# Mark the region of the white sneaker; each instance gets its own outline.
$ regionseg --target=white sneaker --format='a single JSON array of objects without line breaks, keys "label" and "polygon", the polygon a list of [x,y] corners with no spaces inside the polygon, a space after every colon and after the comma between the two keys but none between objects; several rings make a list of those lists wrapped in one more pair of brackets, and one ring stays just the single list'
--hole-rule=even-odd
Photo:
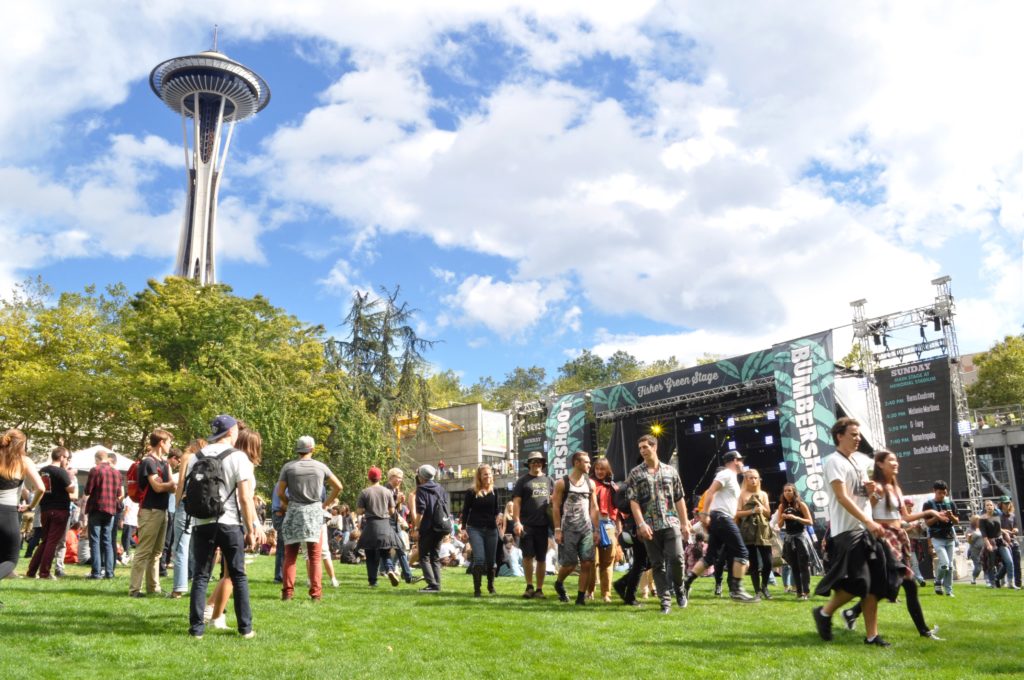
[{"label": "white sneaker", "polygon": [[218,617],[211,620],[210,624],[213,628],[221,630],[226,630],[228,627],[226,622],[226,618],[225,614]]},{"label": "white sneaker", "polygon": [[332,587],[336,588],[339,587],[339,582],[336,577],[332,577],[331,582]]},{"label": "white sneaker", "polygon": [[210,623],[212,617],[213,611],[213,605],[207,605],[204,610],[204,623]]}]

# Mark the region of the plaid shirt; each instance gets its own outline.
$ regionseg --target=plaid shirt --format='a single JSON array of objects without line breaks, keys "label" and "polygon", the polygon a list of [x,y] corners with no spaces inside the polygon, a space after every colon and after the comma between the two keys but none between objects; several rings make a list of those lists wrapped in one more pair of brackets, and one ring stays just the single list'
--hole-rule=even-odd
[{"label": "plaid shirt", "polygon": [[116,515],[118,498],[121,494],[122,482],[120,473],[109,463],[98,464],[90,471],[87,482],[85,492],[87,496],[86,512],[98,511],[112,515]]},{"label": "plaid shirt", "polygon": [[676,510],[676,502],[683,498],[684,492],[680,477],[674,469],[662,463],[654,474],[650,473],[645,462],[630,471],[626,481],[627,487],[627,497],[640,505],[644,520],[655,531],[673,527],[680,527],[680,519]]}]

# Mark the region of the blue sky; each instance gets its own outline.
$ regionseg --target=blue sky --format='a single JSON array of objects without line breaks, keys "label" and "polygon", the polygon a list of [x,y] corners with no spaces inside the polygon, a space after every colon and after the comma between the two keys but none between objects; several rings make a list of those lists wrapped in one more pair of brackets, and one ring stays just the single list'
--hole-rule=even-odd
[{"label": "blue sky", "polygon": [[[0,116],[0,293],[38,273],[59,291],[123,280],[132,291],[172,271],[184,198],[179,119],[149,91],[148,71],[162,60],[210,48],[212,24],[221,24],[220,50],[263,75],[274,93],[268,108],[235,130],[220,201],[218,277],[244,296],[259,293],[300,318],[337,332],[353,289],[400,286],[424,336],[442,341],[429,355],[436,368],[457,370],[468,384],[484,374],[500,379],[516,366],[557,367],[585,348],[606,355],[623,348],[648,361],[673,355],[688,363],[705,353],[740,354],[851,320],[848,301],[867,297],[872,315],[930,303],[934,276],[952,274],[962,351],[978,351],[1021,327],[1024,214],[1022,179],[1024,100],[1013,69],[1020,61],[1018,4],[996,2],[947,7],[941,16],[922,5],[862,3],[835,5],[645,2],[488,3],[486,8],[450,0],[420,8],[388,1],[371,7],[333,3],[207,3],[194,10],[169,2],[126,4],[40,2],[14,10],[1,29],[0,94],[8,104]],[[839,331],[837,353],[850,341]]]}]

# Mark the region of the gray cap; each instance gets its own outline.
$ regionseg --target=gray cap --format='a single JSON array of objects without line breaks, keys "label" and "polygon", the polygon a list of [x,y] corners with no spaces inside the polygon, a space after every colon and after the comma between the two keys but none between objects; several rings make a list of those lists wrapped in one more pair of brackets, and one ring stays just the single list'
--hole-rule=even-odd
[{"label": "gray cap", "polygon": [[424,464],[417,469],[417,476],[421,478],[422,480],[427,481],[433,480],[437,473],[437,470],[432,466],[428,464]]},{"label": "gray cap", "polygon": [[304,454],[313,451],[315,446],[315,440],[310,436],[306,435],[298,438],[295,447],[295,452]]}]

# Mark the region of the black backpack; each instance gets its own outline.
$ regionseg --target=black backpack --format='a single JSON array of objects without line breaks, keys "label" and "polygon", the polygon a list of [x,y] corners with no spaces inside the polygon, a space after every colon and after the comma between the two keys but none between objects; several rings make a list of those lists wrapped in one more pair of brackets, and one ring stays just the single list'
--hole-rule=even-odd
[{"label": "black backpack", "polygon": [[183,503],[187,514],[191,517],[202,519],[218,518],[223,512],[228,499],[235,493],[235,489],[222,498],[221,489],[227,487],[227,482],[223,464],[225,458],[238,450],[230,448],[216,456],[208,456],[200,452],[196,454],[196,460],[186,478],[184,490]]},{"label": "black backpack", "polygon": [[617,511],[626,518],[632,518],[632,511],[628,496],[628,488],[626,482],[621,482],[616,485],[615,492],[613,498],[613,503]]},{"label": "black backpack", "polygon": [[441,533],[450,533],[453,527],[453,523],[444,492],[443,491],[435,503],[432,513],[432,530]]}]

